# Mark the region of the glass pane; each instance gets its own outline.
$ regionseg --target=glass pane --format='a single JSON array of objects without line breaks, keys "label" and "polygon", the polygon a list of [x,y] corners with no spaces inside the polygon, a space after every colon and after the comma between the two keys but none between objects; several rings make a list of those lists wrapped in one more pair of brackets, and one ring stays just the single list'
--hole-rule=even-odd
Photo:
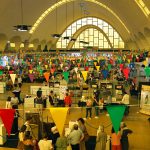
[{"label": "glass pane", "polygon": [[56,47],[59,48],[61,48],[61,42],[57,42],[57,43]]},{"label": "glass pane", "polygon": [[93,35],[93,28],[91,29],[89,29],[89,36],[92,35]]},{"label": "glass pane", "polygon": [[114,38],[118,38],[118,33],[116,32],[114,32]]},{"label": "glass pane", "polygon": [[104,42],[104,48],[108,48],[108,42]]},{"label": "glass pane", "polygon": [[82,27],[81,24],[79,25],[77,25],[77,30]]},{"label": "glass pane", "polygon": [[100,31],[99,34],[99,39],[103,40],[103,36],[104,37],[102,33]]},{"label": "glass pane", "polygon": [[109,29],[109,36],[113,36],[113,29]]},{"label": "glass pane", "polygon": [[93,41],[93,35],[92,35],[90,36],[89,37],[89,41]]},{"label": "glass pane", "polygon": [[98,30],[94,30],[94,37],[98,37]]},{"label": "glass pane", "polygon": [[88,31],[89,30],[85,30],[84,35],[86,37],[88,37],[89,36]]},{"label": "glass pane", "polygon": [[92,19],[89,20],[88,18],[87,23],[88,24],[92,24]]},{"label": "glass pane", "polygon": [[124,42],[119,42],[119,48],[124,48]]},{"label": "glass pane", "polygon": [[93,44],[93,40],[92,42],[89,42],[89,46],[96,46]]},{"label": "glass pane", "polygon": [[118,48],[118,39],[114,39],[114,47],[116,47],[117,46]]},{"label": "glass pane", "polygon": [[103,31],[104,31],[107,36],[108,34],[108,27],[103,27]]},{"label": "glass pane", "polygon": [[102,47],[103,47],[103,40],[99,40],[99,46]]}]

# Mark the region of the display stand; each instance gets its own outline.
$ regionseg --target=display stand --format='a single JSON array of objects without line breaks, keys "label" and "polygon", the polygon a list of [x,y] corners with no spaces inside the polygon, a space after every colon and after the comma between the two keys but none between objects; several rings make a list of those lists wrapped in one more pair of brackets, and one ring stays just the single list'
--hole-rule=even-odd
[{"label": "display stand", "polygon": [[123,96],[123,90],[122,92],[123,86],[121,85],[115,85],[115,96],[117,100],[121,100]]},{"label": "display stand", "polygon": [[146,85],[142,85],[141,95],[140,108],[141,108],[140,112],[147,115],[150,115],[150,86]]},{"label": "display stand", "polygon": [[5,92],[6,84],[5,82],[0,82],[0,93],[4,93]]},{"label": "display stand", "polygon": [[106,81],[102,81],[100,82],[100,86],[101,96],[105,99],[107,99],[108,96],[112,96],[113,94],[113,83]]},{"label": "display stand", "polygon": [[28,108],[26,109],[30,108],[34,108],[34,101],[35,97],[32,97],[28,98],[24,98],[24,107],[25,109]]}]

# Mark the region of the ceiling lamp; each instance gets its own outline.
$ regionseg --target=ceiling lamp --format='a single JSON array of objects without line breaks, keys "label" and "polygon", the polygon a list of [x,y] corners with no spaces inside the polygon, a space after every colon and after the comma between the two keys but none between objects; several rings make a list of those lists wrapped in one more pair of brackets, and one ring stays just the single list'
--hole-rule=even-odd
[{"label": "ceiling lamp", "polygon": [[54,38],[60,38],[61,36],[61,34],[52,34],[51,36]]},{"label": "ceiling lamp", "polygon": [[17,25],[13,27],[15,28],[14,31],[21,31],[22,32],[30,30],[31,26],[29,25]]},{"label": "ceiling lamp", "polygon": [[[57,5],[56,8],[56,15],[55,13],[56,19],[56,33],[50,35],[54,38],[60,38],[61,36],[61,34],[58,34],[57,31],[57,14],[58,16],[57,11]],[[57,4],[57,0],[56,0],[56,4]]]},{"label": "ceiling lamp", "polygon": [[85,44],[89,44],[89,42],[81,41],[79,41],[80,43]]},{"label": "ceiling lamp", "polygon": [[23,4],[22,0],[21,1],[21,21],[22,23],[18,25],[12,26],[14,27],[14,31],[19,31],[24,32],[30,30],[30,29],[32,26],[31,25],[27,25],[23,24]]}]

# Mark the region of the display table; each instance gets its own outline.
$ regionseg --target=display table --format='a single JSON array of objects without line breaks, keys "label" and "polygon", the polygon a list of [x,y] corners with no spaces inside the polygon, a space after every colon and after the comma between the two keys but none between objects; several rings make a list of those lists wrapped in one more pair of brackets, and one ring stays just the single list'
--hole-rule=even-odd
[{"label": "display table", "polygon": [[59,95],[60,91],[61,93],[62,87],[64,88],[65,87],[65,91],[66,90],[66,86],[65,86],[55,87],[41,86],[30,86],[30,94],[32,95],[36,95],[38,90],[39,90],[40,87],[42,91],[42,95],[44,96],[48,96],[50,92],[51,91],[52,91],[58,95]]},{"label": "display table", "polygon": [[0,93],[4,93],[5,92],[6,84],[5,82],[0,82]]},{"label": "display table", "polygon": [[5,128],[3,123],[2,122],[0,118],[0,145],[3,145],[6,141],[6,128]]},{"label": "display table", "polygon": [[25,109],[28,108],[26,109],[30,108],[34,108],[34,101],[35,97],[31,97],[29,98],[25,98],[24,101],[24,107]]},{"label": "display table", "polygon": [[4,88],[6,88],[6,82],[0,82],[0,85],[3,85]]},{"label": "display table", "polygon": [[147,115],[150,115],[150,86],[148,85],[142,85],[141,95],[140,106],[141,109],[140,112]]}]

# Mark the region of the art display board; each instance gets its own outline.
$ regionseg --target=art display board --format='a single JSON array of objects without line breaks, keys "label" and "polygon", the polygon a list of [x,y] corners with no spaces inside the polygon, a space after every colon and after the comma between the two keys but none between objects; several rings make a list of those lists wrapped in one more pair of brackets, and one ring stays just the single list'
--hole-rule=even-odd
[{"label": "art display board", "polygon": [[60,99],[64,99],[67,88],[67,86],[63,85],[62,84],[59,88],[59,95]]},{"label": "art display board", "polygon": [[3,123],[0,117],[0,145],[3,145],[6,141],[6,128],[5,128]]},{"label": "art display board", "polygon": [[34,108],[34,101],[35,97],[30,97],[32,98],[24,98],[24,108],[26,109],[30,108]]},{"label": "art display board", "polygon": [[115,95],[116,99],[120,99],[118,100],[122,99],[123,95],[123,90],[122,92],[123,88],[123,85],[119,84],[117,85],[115,85]]},{"label": "art display board", "polygon": [[141,94],[140,108],[141,108],[140,112],[145,114],[150,115],[150,86],[146,85],[142,85]]}]

